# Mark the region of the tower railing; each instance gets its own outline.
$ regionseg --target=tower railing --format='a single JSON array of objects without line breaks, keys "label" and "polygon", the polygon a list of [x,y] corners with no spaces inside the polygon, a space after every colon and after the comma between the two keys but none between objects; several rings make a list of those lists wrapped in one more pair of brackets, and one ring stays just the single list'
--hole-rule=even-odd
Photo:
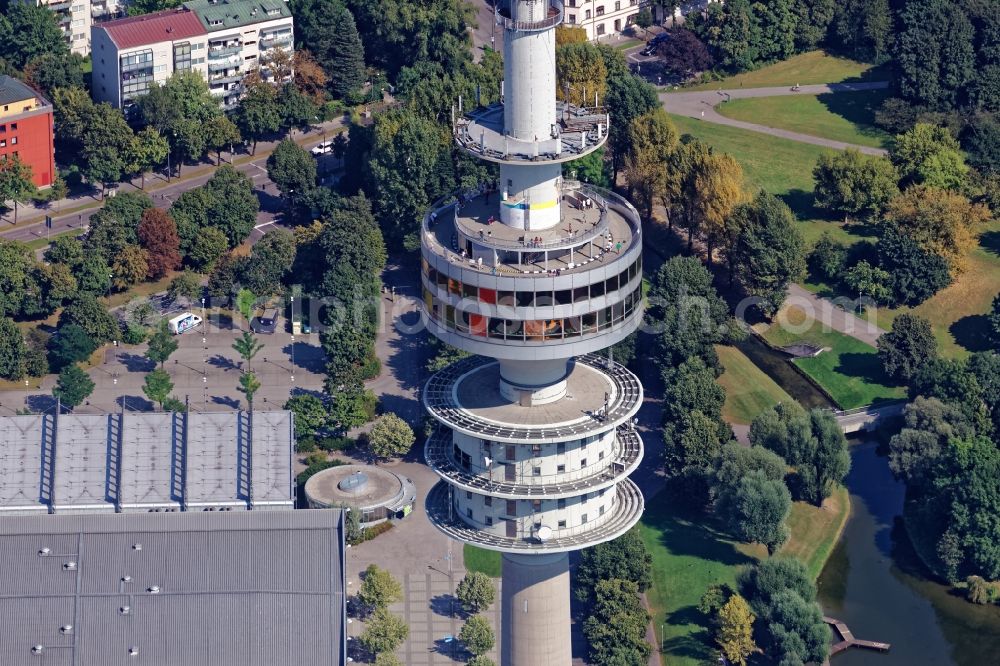
[{"label": "tower railing", "polygon": [[548,5],[548,15],[543,19],[539,21],[516,21],[509,17],[504,15],[498,11],[495,15],[496,19],[496,24],[506,29],[516,31],[539,31],[551,28],[562,22],[563,5],[562,0],[549,0]]}]

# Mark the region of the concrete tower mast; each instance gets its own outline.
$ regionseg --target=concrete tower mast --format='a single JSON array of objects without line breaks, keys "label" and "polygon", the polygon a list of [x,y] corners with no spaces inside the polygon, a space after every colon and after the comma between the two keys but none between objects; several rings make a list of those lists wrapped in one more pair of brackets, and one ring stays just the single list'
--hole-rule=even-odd
[{"label": "concrete tower mast", "polygon": [[642,318],[641,226],[631,203],[611,192],[562,178],[562,163],[585,155],[605,143],[610,119],[599,107],[581,107],[556,101],[555,29],[562,19],[562,0],[500,0],[495,20],[505,31],[505,87],[501,102],[460,117],[454,125],[455,141],[476,157],[499,164],[499,181],[437,201],[425,217],[421,234],[423,303],[428,327],[440,340],[473,354],[431,377],[423,393],[424,406],[440,425],[424,448],[428,463],[442,479],[427,496],[428,515],[438,528],[455,539],[503,553],[501,657],[504,666],[569,666],[571,659],[569,609],[568,552],[618,537],[639,521],[644,506],[641,492],[627,477],[640,463],[644,450],[632,419],[642,403],[642,385],[629,370],[596,353],[635,332]]}]

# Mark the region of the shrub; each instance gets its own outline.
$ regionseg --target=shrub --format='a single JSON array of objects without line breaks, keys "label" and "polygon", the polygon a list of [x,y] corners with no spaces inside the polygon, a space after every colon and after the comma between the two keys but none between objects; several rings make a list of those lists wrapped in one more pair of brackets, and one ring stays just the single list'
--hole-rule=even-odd
[{"label": "shrub", "polygon": [[373,525],[373,526],[362,528],[360,538],[356,543],[361,543],[372,539],[391,530],[394,526],[391,521],[386,520],[386,521]]}]

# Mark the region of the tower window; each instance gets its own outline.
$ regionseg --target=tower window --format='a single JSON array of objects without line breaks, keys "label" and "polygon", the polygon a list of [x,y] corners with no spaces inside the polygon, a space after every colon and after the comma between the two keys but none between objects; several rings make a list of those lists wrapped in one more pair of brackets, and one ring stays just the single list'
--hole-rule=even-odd
[{"label": "tower window", "polygon": [[588,521],[588,515],[585,513],[581,515],[581,524],[586,524]]},{"label": "tower window", "polygon": [[566,500],[565,498],[561,498],[557,500],[557,508],[560,509],[565,509],[566,507]]},{"label": "tower window", "polygon": [[488,495],[484,497],[484,505],[488,507],[492,507],[492,496]]},{"label": "tower window", "polygon": [[557,465],[557,473],[564,473],[565,471],[565,464],[561,464]]},{"label": "tower window", "polygon": [[473,512],[472,508],[467,508],[467,515],[469,519],[472,519],[473,517]]}]

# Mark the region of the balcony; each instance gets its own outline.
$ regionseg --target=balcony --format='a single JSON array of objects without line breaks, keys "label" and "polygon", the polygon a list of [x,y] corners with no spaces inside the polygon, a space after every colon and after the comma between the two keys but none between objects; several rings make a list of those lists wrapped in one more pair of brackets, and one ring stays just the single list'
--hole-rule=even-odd
[{"label": "balcony", "polygon": [[284,48],[291,47],[292,43],[292,35],[290,31],[286,33],[272,34],[261,37],[260,42],[261,46],[265,49],[273,48],[277,46]]},{"label": "balcony", "polygon": [[209,75],[208,80],[210,84],[217,84],[234,83],[242,81],[244,76],[241,72],[237,71],[232,73],[224,73],[220,75]]},{"label": "balcony", "polygon": [[435,526],[449,537],[491,550],[510,553],[551,553],[577,550],[611,540],[623,534],[638,522],[644,509],[644,501],[641,491],[630,479],[624,479],[615,488],[615,501],[612,507],[613,514],[605,521],[592,526],[582,525],[568,529],[555,529],[551,538],[542,541],[532,536],[507,537],[478,529],[462,520],[452,508],[450,490],[446,482],[440,482],[431,489],[426,498],[425,506],[428,517]]},{"label": "balcony", "polygon": [[456,463],[450,454],[453,446],[451,435],[447,430],[439,429],[425,443],[425,457],[428,465],[441,477],[456,487],[481,494],[514,499],[556,499],[577,496],[612,485],[632,473],[643,457],[643,448],[641,439],[635,431],[628,427],[618,427],[611,460],[603,460],[582,470],[576,470],[547,477],[525,477],[531,481],[519,483],[496,479],[495,468],[488,469],[473,464],[467,469]]},{"label": "balcony", "polygon": [[243,60],[239,56],[235,56],[224,59],[216,60],[210,60],[208,63],[208,67],[209,71],[227,70],[237,68],[242,64]]},{"label": "balcony", "polygon": [[234,44],[236,45],[213,46],[209,46],[208,53],[210,59],[223,58],[237,54],[241,52],[243,48],[241,44]]}]

